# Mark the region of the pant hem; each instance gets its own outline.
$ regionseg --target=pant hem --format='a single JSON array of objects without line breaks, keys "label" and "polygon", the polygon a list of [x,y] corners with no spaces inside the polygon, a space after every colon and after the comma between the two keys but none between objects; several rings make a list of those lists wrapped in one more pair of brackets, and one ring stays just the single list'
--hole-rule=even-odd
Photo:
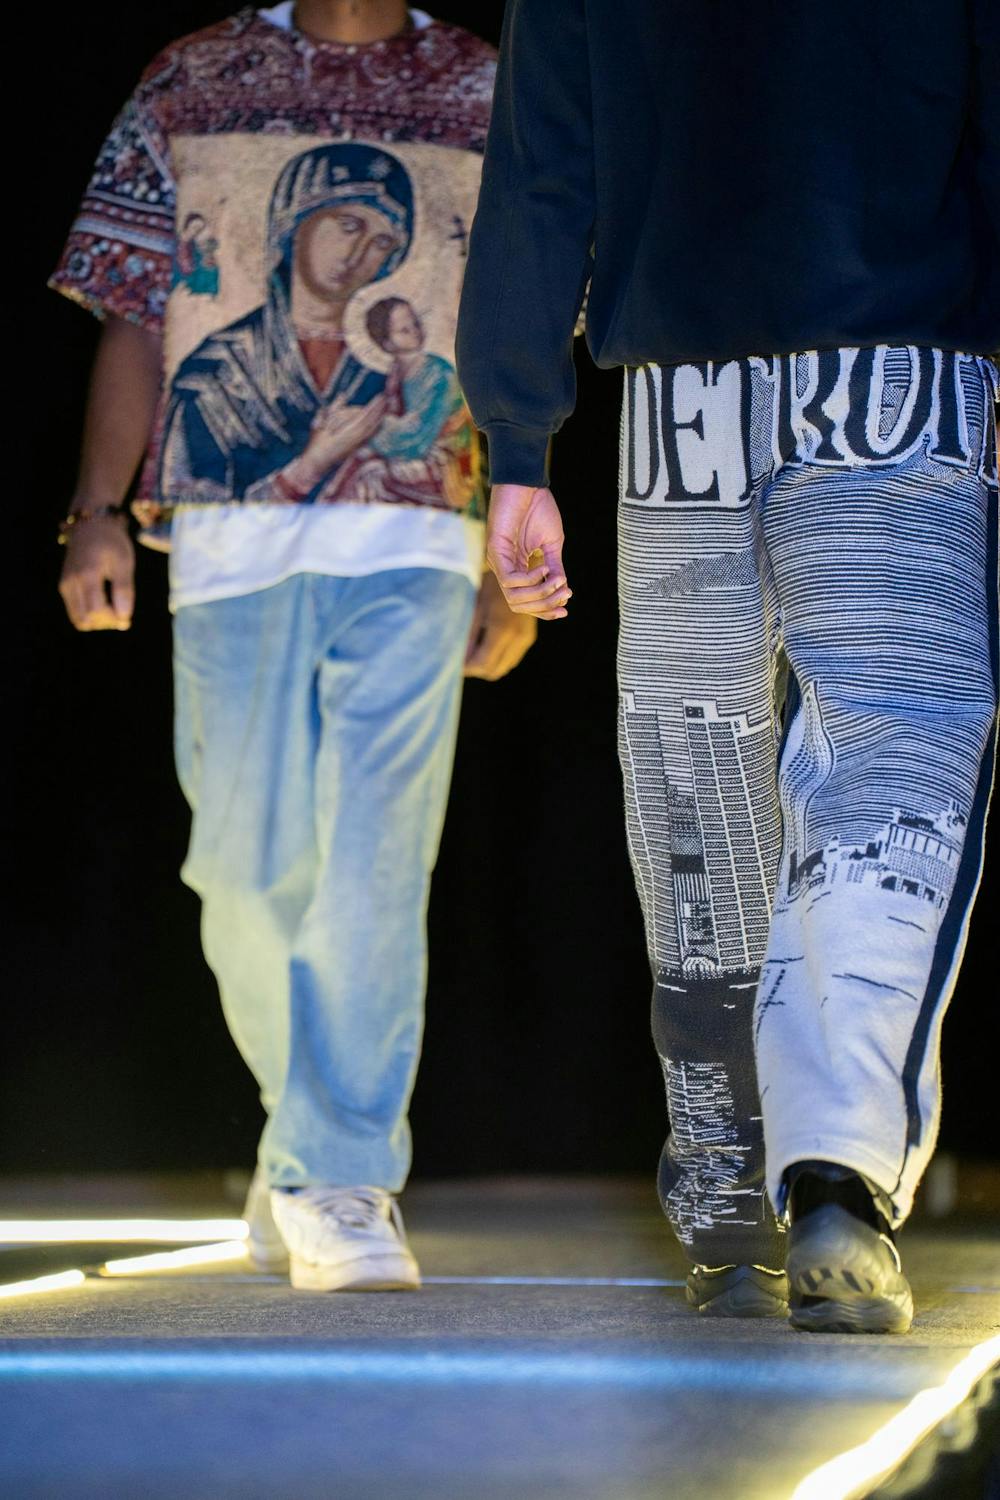
[{"label": "pant hem", "polygon": [[298,1168],[278,1167],[272,1172],[268,1170],[266,1162],[262,1161],[264,1175],[270,1188],[358,1187],[363,1185],[380,1188],[393,1194],[400,1194],[408,1179],[408,1168],[393,1164],[388,1169],[384,1161],[380,1164],[356,1162],[346,1162],[340,1168],[334,1163],[326,1163],[314,1170],[303,1164]]},{"label": "pant hem", "polygon": [[768,1193],[776,1212],[780,1214],[784,1208],[781,1191],[782,1179],[786,1170],[796,1162],[806,1160],[830,1161],[862,1174],[876,1184],[892,1201],[894,1228],[898,1228],[906,1218],[912,1204],[900,1202],[898,1190],[900,1171],[898,1162],[891,1163],[872,1152],[870,1148],[848,1139],[826,1136],[813,1136],[808,1140],[783,1146],[780,1155],[769,1154],[767,1174]]}]

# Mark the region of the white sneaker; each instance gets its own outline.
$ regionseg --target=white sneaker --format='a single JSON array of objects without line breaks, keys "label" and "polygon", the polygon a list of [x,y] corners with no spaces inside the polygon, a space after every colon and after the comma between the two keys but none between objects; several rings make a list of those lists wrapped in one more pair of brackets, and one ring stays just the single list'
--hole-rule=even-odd
[{"label": "white sneaker", "polygon": [[420,1285],[420,1270],[408,1246],[400,1210],[390,1192],[373,1186],[345,1187],[325,1186],[270,1191],[273,1217],[290,1252],[291,1285],[297,1289],[377,1291],[418,1289]]},{"label": "white sneaker", "polygon": [[289,1268],[289,1258],[287,1249],[275,1222],[271,1210],[270,1189],[262,1170],[258,1164],[251,1180],[242,1216],[248,1224],[247,1252],[255,1268],[259,1271],[272,1274],[286,1274]]}]

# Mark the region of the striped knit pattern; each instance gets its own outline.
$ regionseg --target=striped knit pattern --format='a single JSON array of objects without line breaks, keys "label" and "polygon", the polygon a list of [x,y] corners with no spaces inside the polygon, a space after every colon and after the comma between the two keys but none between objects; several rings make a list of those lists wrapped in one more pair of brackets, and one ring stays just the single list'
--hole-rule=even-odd
[{"label": "striped knit pattern", "polygon": [[941,954],[942,933],[956,953],[980,867],[968,833],[990,748],[996,698],[990,639],[995,568],[996,451],[992,407],[997,372],[987,360],[934,350],[881,348],[627,370],[622,422],[620,537],[620,740],[629,842],[657,982],[652,1016],[673,1122],[660,1173],[665,1208],[683,1244],[701,1262],[781,1259],[780,1237],[764,1189],[778,1200],[781,1170],[802,1155],[843,1160],[880,1181],[903,1219],[934,1140],[938,1108],[936,1035],[957,965]]}]

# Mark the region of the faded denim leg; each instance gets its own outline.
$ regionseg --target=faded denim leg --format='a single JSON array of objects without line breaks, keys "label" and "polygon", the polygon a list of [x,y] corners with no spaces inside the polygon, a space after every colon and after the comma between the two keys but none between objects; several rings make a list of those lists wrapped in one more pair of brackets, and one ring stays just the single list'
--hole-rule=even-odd
[{"label": "faded denim leg", "polygon": [[175,623],[178,768],[193,810],[192,839],[183,877],[203,898],[203,948],[218,980],[229,1028],[258,1080],[268,1117],[260,1156],[272,1185],[369,1183],[397,1191],[404,1183],[411,1153],[406,1113],[420,1050],[426,977],[426,905],[446,807],[461,691],[463,657],[475,593],[467,579],[439,570],[412,568],[347,579],[302,574],[260,593],[179,610]]}]

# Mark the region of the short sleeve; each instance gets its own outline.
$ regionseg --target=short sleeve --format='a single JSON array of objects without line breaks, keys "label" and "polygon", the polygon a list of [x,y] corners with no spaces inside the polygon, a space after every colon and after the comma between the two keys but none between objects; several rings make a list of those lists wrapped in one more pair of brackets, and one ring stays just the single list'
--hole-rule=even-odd
[{"label": "short sleeve", "polygon": [[164,313],[171,285],[175,236],[175,189],[170,170],[168,144],[143,99],[143,85],[121,111],[103,145],[50,286],[87,307],[98,316],[114,315],[156,332],[162,331]]}]

